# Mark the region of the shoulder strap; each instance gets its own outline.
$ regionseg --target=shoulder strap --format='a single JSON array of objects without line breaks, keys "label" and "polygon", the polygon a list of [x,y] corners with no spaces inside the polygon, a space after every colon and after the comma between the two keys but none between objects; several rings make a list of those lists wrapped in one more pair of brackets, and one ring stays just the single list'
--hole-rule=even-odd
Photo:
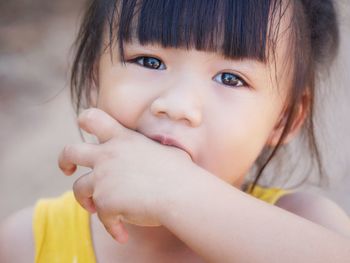
[{"label": "shoulder strap", "polygon": [[[267,188],[256,185],[253,192],[251,195],[261,200],[271,204],[275,204],[281,197],[285,195],[294,192],[291,190],[287,190],[279,188]],[[250,189],[251,185],[250,187],[247,189]],[[250,192],[248,191],[247,191],[248,193]]]},{"label": "shoulder strap", "polygon": [[35,263],[52,262],[60,262],[64,263],[69,262],[96,263],[91,239],[90,228],[89,215],[76,201],[72,192],[68,192],[60,197],[53,199],[43,199],[38,201],[35,208],[33,222],[33,226],[35,246]]}]

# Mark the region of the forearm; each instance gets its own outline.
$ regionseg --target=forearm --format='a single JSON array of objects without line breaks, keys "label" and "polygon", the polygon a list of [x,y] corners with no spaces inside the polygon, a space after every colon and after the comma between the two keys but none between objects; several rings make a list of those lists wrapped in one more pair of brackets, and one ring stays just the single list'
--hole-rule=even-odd
[{"label": "forearm", "polygon": [[227,184],[203,170],[203,171],[195,175],[187,176],[180,191],[172,192],[166,202],[162,220],[162,224],[170,230],[207,261],[212,262],[250,262],[254,263],[275,262],[325,262],[342,263],[350,260],[350,240],[343,237],[325,228],[293,214],[252,197]]}]

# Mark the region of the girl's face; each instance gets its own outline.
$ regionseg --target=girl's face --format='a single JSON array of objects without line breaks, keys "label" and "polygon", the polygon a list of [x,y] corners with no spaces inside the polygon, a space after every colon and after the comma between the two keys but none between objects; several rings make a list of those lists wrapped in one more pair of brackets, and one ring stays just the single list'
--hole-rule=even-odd
[{"label": "girl's face", "polygon": [[[164,48],[154,45],[142,46],[135,41],[124,46],[126,65],[120,64],[117,49],[113,52],[113,64],[109,52],[102,55],[99,67],[99,94],[97,100],[97,106],[105,111],[126,127],[134,130],[148,137],[156,135],[164,135],[174,139],[184,146],[192,158],[193,162],[236,187],[240,187],[244,177],[258,156],[264,146],[268,144],[276,133],[274,128],[280,117],[284,103],[288,82],[279,72],[270,71],[275,68],[253,60],[242,60],[238,61],[225,59],[218,54],[200,51],[169,48]],[[280,85],[276,87],[276,75]],[[277,69],[281,63],[277,60]],[[277,49],[277,59],[279,54]]]}]

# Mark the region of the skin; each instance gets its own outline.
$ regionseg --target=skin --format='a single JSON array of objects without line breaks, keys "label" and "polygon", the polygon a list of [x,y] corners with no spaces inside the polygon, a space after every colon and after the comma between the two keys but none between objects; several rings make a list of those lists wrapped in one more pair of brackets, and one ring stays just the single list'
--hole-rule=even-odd
[{"label": "skin", "polygon": [[[230,61],[213,54],[191,50],[162,49],[158,47],[144,47],[137,44],[128,44],[126,48],[126,60],[145,55],[158,57],[165,61],[167,69],[161,70],[152,70],[135,63],[128,63],[124,66],[118,63],[112,65],[108,54],[103,55],[100,64],[100,85],[97,107],[103,110],[125,127],[147,136],[154,134],[163,134],[171,136],[191,150],[193,162],[229,183],[239,187],[240,180],[247,172],[265,145],[280,115],[284,101],[285,93],[276,92],[275,85],[270,78],[270,72],[264,64],[253,61]],[[250,86],[234,87],[226,86],[213,80],[221,72],[239,73],[248,81]]]},{"label": "skin", "polygon": [[[340,233],[350,233],[350,223],[344,212],[330,201],[320,198],[297,195],[284,198],[278,205],[294,213],[267,204],[244,193],[240,189],[244,177],[264,147],[275,145],[280,135],[280,124],[291,77],[281,72],[287,47],[286,42],[281,40],[277,50],[277,72],[271,71],[275,68],[250,60],[236,61],[226,60],[216,54],[191,50],[164,49],[157,46],[142,46],[136,43],[126,45],[126,59],[134,61],[125,65],[111,62],[109,53],[102,54],[99,66],[99,82],[92,106],[98,107],[83,112],[79,117],[80,127],[98,138],[99,144],[84,143],[66,146],[59,158],[59,166],[68,175],[73,174],[77,165],[91,167],[91,172],[80,177],[74,185],[74,193],[79,203],[93,214],[91,227],[96,255],[99,262],[280,262],[281,257],[286,262],[345,262],[350,256],[350,240]],[[0,253],[5,259],[17,257],[9,254],[2,243],[13,244],[23,228],[28,229],[30,211],[22,215],[15,216],[0,228]],[[216,76],[223,72],[239,74],[249,85],[234,87],[221,84]],[[161,59],[167,65],[165,70],[149,69],[135,62],[134,58],[148,55]],[[172,136],[186,147],[188,152],[153,141],[149,137],[156,133]],[[292,139],[298,131],[306,115],[307,103],[299,106],[299,114],[285,143]],[[280,84],[278,90],[272,76],[277,75]],[[302,198],[307,209],[303,209],[297,197]],[[33,255],[28,250],[21,255]],[[26,237],[32,238],[27,230]],[[292,252],[286,257],[286,250]]]},{"label": "skin", "polygon": [[[283,108],[286,90],[277,90],[271,74],[278,74],[265,65],[253,60],[238,61],[226,60],[216,54],[191,50],[166,49],[155,46],[142,46],[136,43],[125,45],[125,54],[126,66],[119,63],[112,63],[109,53],[105,53],[101,59],[99,67],[99,93],[96,99],[98,108],[107,113],[124,127],[137,132],[147,137],[157,134],[169,136],[177,140],[186,147],[191,154],[192,162],[235,187],[240,188],[245,175],[269,139],[276,137],[275,125],[280,117]],[[152,69],[145,67],[143,60],[135,62],[133,60],[144,56],[159,58],[162,63],[161,69]],[[220,75],[225,72],[235,74],[245,81],[232,86],[221,83]],[[154,161],[145,159],[147,163],[156,163],[163,159],[163,155]],[[85,120],[83,115],[80,120],[82,128]],[[184,167],[180,163],[174,167]]]},{"label": "skin", "polygon": [[[278,125],[285,102],[289,78],[281,72],[271,72],[272,67],[252,60],[234,61],[226,60],[216,54],[191,50],[164,49],[157,46],[144,46],[134,43],[125,45],[126,65],[111,62],[109,53],[103,54],[99,67],[99,92],[95,99],[97,108],[86,111],[79,117],[79,126],[99,139],[100,145],[72,145],[65,148],[60,159],[60,168],[70,176],[78,164],[93,168],[91,173],[78,179],[74,187],[77,200],[88,210],[97,213],[99,219],[93,218],[93,230],[97,258],[130,258],[140,244],[147,244],[146,253],[158,258],[161,254],[168,260],[181,258],[195,262],[201,258],[217,261],[225,254],[228,258],[227,251],[217,251],[207,256],[201,240],[193,236],[203,229],[189,228],[190,222],[183,222],[183,228],[179,227],[180,219],[171,217],[176,211],[186,211],[187,203],[193,202],[195,207],[200,207],[198,197],[205,195],[200,186],[213,187],[213,193],[223,203],[211,204],[216,207],[224,206],[234,191],[240,188],[245,175],[263,148],[276,143],[281,129]],[[173,147],[162,145],[148,138],[156,133],[173,137],[186,147],[188,153]],[[218,77],[224,72],[239,74],[249,85],[225,86]],[[158,58],[165,63],[160,69],[150,69],[143,64],[145,56]],[[288,141],[295,135],[305,117],[305,105],[300,105],[299,115],[293,129],[287,138]],[[131,240],[123,249],[112,244],[103,234],[103,229],[98,221],[102,222],[107,231],[120,243],[127,243],[129,236]],[[208,235],[218,234],[216,241],[222,242],[231,235],[222,235],[228,230],[212,228],[217,222],[206,227],[211,230]],[[277,89],[271,74],[279,75],[283,84]],[[194,222],[199,222],[201,213],[190,210]],[[145,226],[159,226],[156,228],[145,228]],[[176,248],[176,254],[168,253]],[[110,243],[109,250],[104,244]],[[220,211],[213,214],[226,214]]]}]

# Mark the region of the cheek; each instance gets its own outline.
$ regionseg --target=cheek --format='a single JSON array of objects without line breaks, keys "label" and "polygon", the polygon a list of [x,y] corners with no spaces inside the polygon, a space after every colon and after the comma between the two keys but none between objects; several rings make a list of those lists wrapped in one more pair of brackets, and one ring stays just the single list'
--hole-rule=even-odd
[{"label": "cheek", "polygon": [[119,92],[109,92],[109,95],[105,96],[103,96],[107,94],[101,94],[99,98],[99,102],[98,107],[105,111],[106,112],[114,118],[124,126],[130,128],[133,126],[132,121],[134,119],[133,116],[137,114],[131,106],[131,103],[128,103],[126,97],[121,95]]},{"label": "cheek", "polygon": [[136,127],[136,121],[138,117],[142,112],[147,103],[147,90],[142,83],[142,82],[135,78],[129,74],[123,74],[123,71],[122,71],[117,74],[107,74],[102,77],[100,84],[100,90],[98,98],[98,107],[105,111],[117,120],[123,125],[128,128],[133,129]]},{"label": "cheek", "polygon": [[[263,148],[268,138],[274,122],[274,116],[269,109],[260,104],[256,101],[250,107],[247,103],[246,106],[236,104],[237,108],[232,109],[231,114],[221,114],[211,120],[216,120],[212,122],[208,131],[207,138],[211,138],[205,144],[205,148],[200,152],[204,153],[201,159],[201,166],[210,171],[224,180],[232,184],[238,179],[246,174],[252,166]],[[264,108],[264,114],[262,112]]]},{"label": "cheek", "polygon": [[232,184],[239,178],[247,173],[254,163],[261,151],[265,143],[266,137],[265,135],[250,132],[242,127],[242,130],[233,130],[229,133],[220,132],[215,135],[216,140],[207,143],[204,152],[208,153],[201,158],[201,166],[226,181]]}]

